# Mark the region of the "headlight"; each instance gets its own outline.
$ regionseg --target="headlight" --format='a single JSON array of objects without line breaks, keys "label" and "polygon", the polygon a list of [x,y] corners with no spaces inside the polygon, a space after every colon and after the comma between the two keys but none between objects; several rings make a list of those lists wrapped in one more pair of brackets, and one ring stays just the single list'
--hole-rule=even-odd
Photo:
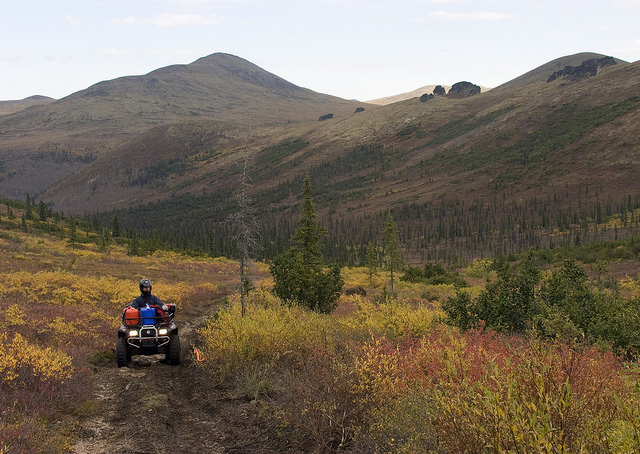
[{"label": "headlight", "polygon": [[134,337],[138,336],[138,331],[136,330],[132,330],[130,331],[129,332],[129,337]]},{"label": "headlight", "polygon": [[168,331],[168,329],[166,328],[160,328],[158,332],[160,336],[161,335],[167,335]]}]

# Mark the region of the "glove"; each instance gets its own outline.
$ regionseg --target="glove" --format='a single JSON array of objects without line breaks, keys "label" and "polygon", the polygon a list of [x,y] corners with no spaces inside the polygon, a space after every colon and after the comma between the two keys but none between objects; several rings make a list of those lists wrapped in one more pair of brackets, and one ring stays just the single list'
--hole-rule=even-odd
[{"label": "glove", "polygon": [[162,305],[162,309],[165,313],[166,312],[169,310],[169,306],[165,304]]}]

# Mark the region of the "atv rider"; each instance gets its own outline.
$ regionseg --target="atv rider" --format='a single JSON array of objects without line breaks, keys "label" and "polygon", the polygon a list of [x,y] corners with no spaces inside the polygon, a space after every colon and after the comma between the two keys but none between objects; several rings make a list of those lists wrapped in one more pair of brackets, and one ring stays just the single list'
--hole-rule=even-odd
[{"label": "atv rider", "polygon": [[140,281],[139,286],[141,293],[141,295],[134,299],[131,303],[126,306],[131,307],[138,309],[142,308],[146,306],[155,306],[161,309],[165,313],[168,311],[169,307],[165,304],[156,296],[151,294],[152,284],[150,280],[145,278]]}]

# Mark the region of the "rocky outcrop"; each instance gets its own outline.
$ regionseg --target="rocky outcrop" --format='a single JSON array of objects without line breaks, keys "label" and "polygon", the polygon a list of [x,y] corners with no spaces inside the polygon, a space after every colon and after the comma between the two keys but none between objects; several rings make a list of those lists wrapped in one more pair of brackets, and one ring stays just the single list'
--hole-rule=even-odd
[{"label": "rocky outcrop", "polygon": [[420,98],[420,102],[426,102],[436,96],[443,96],[447,93],[446,92],[445,88],[440,85],[436,85],[432,93],[428,94],[423,94]]},{"label": "rocky outcrop", "polygon": [[598,73],[601,67],[616,65],[617,63],[614,58],[609,56],[609,57],[596,58],[583,61],[580,66],[565,66],[565,68],[559,71],[554,72],[547,80],[547,82],[551,82],[559,78],[569,81],[575,81],[594,76]]},{"label": "rocky outcrop", "polygon": [[318,121],[322,121],[333,118],[333,113],[328,113],[330,114],[326,114],[319,117]]},{"label": "rocky outcrop", "polygon": [[446,95],[446,91],[444,87],[440,85],[438,85],[434,88],[433,92],[434,96],[442,96]]},{"label": "rocky outcrop", "polygon": [[454,84],[448,92],[447,96],[451,98],[464,98],[476,95],[481,92],[481,87],[466,81],[462,81]]}]

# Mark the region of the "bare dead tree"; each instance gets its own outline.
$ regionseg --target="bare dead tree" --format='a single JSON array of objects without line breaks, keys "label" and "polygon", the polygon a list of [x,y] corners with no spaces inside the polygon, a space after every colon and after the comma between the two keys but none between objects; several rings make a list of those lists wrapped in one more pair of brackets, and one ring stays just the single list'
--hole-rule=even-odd
[{"label": "bare dead tree", "polygon": [[239,177],[237,195],[237,211],[230,216],[229,221],[232,223],[234,232],[233,238],[236,242],[240,264],[240,282],[241,304],[241,313],[244,318],[246,308],[246,293],[249,286],[249,282],[246,271],[252,255],[260,246],[258,242],[258,224],[253,212],[253,201],[248,192],[251,185],[248,173],[249,163],[248,153],[246,148],[241,162],[242,168]]}]

